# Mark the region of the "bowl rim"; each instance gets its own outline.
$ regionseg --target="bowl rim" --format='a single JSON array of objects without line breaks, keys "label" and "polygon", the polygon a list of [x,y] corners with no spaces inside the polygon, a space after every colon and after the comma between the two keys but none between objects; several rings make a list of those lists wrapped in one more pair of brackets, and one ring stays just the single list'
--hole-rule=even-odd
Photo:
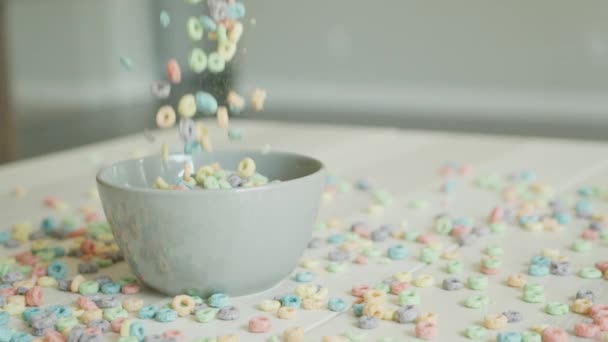
[{"label": "bowl rim", "polygon": [[[131,187],[117,184],[106,180],[102,178],[102,174],[106,172],[110,169],[120,164],[124,164],[132,162],[142,162],[147,159],[154,158],[158,158],[161,154],[155,154],[137,158],[133,158],[117,161],[104,166],[96,174],[96,180],[97,184],[117,190],[121,190],[129,192],[142,193],[167,194],[180,194],[180,196],[186,194],[225,193],[241,193],[248,192],[263,191],[270,188],[283,187],[290,186],[288,184],[299,183],[325,172],[326,168],[325,164],[318,159],[307,155],[291,152],[273,150],[266,154],[276,154],[307,159],[318,164],[317,170],[304,176],[276,183],[269,183],[262,186],[243,188],[219,189],[204,189],[204,191],[188,191],[172,189],[162,190],[153,188]],[[198,152],[191,155],[200,154],[234,152],[249,154],[261,154],[262,152],[258,150],[246,149],[219,149],[212,152]],[[173,155],[187,155],[182,153],[173,153]]]}]

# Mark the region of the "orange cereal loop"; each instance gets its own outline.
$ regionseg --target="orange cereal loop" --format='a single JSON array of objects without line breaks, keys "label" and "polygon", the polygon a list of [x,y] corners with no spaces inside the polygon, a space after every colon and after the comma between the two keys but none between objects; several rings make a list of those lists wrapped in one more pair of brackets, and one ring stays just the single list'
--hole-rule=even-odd
[{"label": "orange cereal loop", "polygon": [[219,128],[228,128],[229,124],[229,120],[228,111],[226,107],[224,106],[219,106],[216,113],[217,117],[217,123]]},{"label": "orange cereal loop", "polygon": [[175,59],[170,59],[167,64],[166,69],[168,78],[171,83],[177,84],[181,82],[181,69],[178,63]]},{"label": "orange cereal loop", "polygon": [[41,305],[43,302],[43,295],[42,288],[39,286],[34,286],[26,292],[25,299],[25,301],[28,306],[32,306],[36,307]]},{"label": "orange cereal loop", "polygon": [[239,335],[233,334],[231,334],[227,335],[217,336],[217,342],[239,342],[240,340],[240,339]]},{"label": "orange cereal loop", "polygon": [[304,342],[304,331],[302,328],[298,327],[293,327],[285,330],[283,334],[283,341],[286,342]]},{"label": "orange cereal loop", "polygon": [[514,274],[509,276],[506,282],[508,286],[513,287],[521,288],[522,287],[526,284],[527,280],[525,275],[521,273],[517,273],[519,274]]},{"label": "orange cereal loop", "polygon": [[555,327],[548,327],[542,332],[542,336],[543,342],[567,342],[568,340],[568,334],[563,330],[559,328]]},{"label": "orange cereal loop", "polygon": [[295,308],[287,306],[284,306],[278,309],[277,315],[279,318],[284,319],[291,320],[296,318],[297,316],[297,312]]},{"label": "orange cereal loop", "polygon": [[508,322],[508,318],[505,316],[501,314],[491,314],[484,317],[484,326],[489,329],[496,330],[504,328]]},{"label": "orange cereal loop", "polygon": [[384,307],[382,306],[378,303],[371,302],[366,304],[363,309],[362,312],[364,316],[372,316],[381,319],[384,315]]},{"label": "orange cereal loop", "polygon": [[174,109],[168,105],[160,107],[157,113],[156,117],[156,121],[157,127],[162,128],[170,128],[174,126],[176,122],[176,113]]},{"label": "orange cereal loop", "polygon": [[83,254],[87,255],[91,255],[95,254],[95,241],[91,239],[83,240],[80,246],[80,250]]},{"label": "orange cereal loop", "polygon": [[588,298],[580,298],[573,301],[572,306],[572,311],[576,313],[583,314],[589,314],[593,305],[593,302]]},{"label": "orange cereal loop", "polygon": [[372,290],[365,292],[363,296],[365,302],[372,303],[384,303],[386,298],[386,293],[382,291],[378,290]]}]

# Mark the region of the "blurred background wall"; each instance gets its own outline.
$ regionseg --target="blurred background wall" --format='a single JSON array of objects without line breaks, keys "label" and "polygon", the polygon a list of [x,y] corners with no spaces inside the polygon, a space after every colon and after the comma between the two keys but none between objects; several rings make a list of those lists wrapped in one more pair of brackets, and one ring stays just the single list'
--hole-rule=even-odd
[{"label": "blurred background wall", "polygon": [[[259,86],[268,89],[267,111],[243,115],[250,118],[348,123],[462,131],[607,139],[608,109],[608,2],[601,0],[578,2],[564,0],[510,1],[467,0],[463,1],[357,0],[308,1],[268,0],[246,2],[249,17],[256,21],[247,25],[235,69],[226,83],[245,92]],[[14,155],[23,158],[153,128],[157,103],[150,94],[150,83],[162,76],[166,60],[174,55],[185,65],[192,43],[186,38],[185,17],[205,13],[206,9],[175,0],[1,0],[5,11],[7,65],[11,112],[15,122]],[[206,80],[189,76],[178,91],[197,91]],[[163,8],[171,14],[172,24],[167,30],[160,28],[158,16]],[[118,62],[122,55],[134,60],[134,69],[127,72]]]}]

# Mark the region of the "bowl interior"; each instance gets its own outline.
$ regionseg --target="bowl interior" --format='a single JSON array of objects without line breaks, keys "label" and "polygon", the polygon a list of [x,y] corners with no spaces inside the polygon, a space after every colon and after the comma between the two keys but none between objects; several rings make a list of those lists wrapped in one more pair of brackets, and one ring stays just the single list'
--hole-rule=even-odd
[{"label": "bowl interior", "polygon": [[[288,181],[308,176],[321,170],[323,166],[321,162],[313,158],[292,153],[276,152],[263,153],[259,151],[235,150],[196,153],[192,155],[178,154],[170,154],[167,160],[163,161],[160,155],[151,156],[142,158],[123,161],[113,164],[101,170],[97,177],[99,181],[110,186],[124,188],[156,191],[153,187],[154,182],[159,176],[164,178],[167,182],[172,183],[178,178],[182,176],[185,163],[192,163],[194,172],[202,166],[218,162],[225,170],[236,170],[240,161],[248,156],[256,162],[256,171],[272,180]],[[227,191],[225,190],[206,190],[210,191]]]}]

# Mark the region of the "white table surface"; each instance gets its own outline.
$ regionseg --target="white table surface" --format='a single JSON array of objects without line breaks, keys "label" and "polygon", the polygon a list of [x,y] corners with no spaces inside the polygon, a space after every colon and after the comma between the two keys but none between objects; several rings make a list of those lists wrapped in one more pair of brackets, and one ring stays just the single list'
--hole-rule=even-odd
[{"label": "white table surface", "polygon": [[[211,133],[215,148],[249,148],[293,151],[311,155],[324,161],[331,173],[348,182],[363,178],[370,179],[376,188],[389,191],[396,200],[380,214],[370,214],[367,210],[372,202],[369,193],[354,190],[323,201],[319,222],[336,219],[341,223],[337,228],[313,233],[320,237],[347,230],[355,220],[367,220],[373,228],[385,223],[398,224],[405,220],[410,230],[431,231],[433,217],[442,211],[457,217],[471,217],[480,222],[486,218],[491,208],[500,202],[499,194],[472,187],[475,176],[487,174],[505,175],[513,171],[528,169],[535,171],[543,182],[554,185],[555,191],[566,196],[574,196],[578,185],[608,185],[608,144],[513,137],[454,134],[377,128],[278,123],[233,120],[232,125],[243,130],[243,141],[229,142],[224,131],[213,127]],[[558,318],[544,313],[542,304],[529,304],[521,301],[519,291],[504,285],[507,274],[526,271],[528,259],[548,247],[558,249],[572,261],[575,271],[599,260],[608,260],[608,249],[603,241],[594,242],[593,252],[575,253],[568,248],[585,226],[583,221],[574,220],[564,231],[553,233],[533,233],[511,226],[504,235],[491,235],[459,250],[466,267],[461,279],[478,272],[478,264],[484,248],[491,245],[503,246],[506,252],[500,274],[492,277],[488,291],[491,301],[487,308],[478,310],[464,308],[462,301],[474,292],[468,288],[452,293],[436,287],[418,289],[422,297],[419,311],[436,313],[439,317],[439,341],[467,340],[462,334],[468,325],[481,323],[485,314],[514,309],[524,313],[524,321],[508,326],[508,331],[522,331],[534,325],[546,323],[570,329],[585,318],[572,313]],[[139,155],[159,153],[161,142],[178,143],[176,131],[151,132],[157,141],[149,142],[140,134],[0,167],[0,229],[7,230],[15,223],[29,221],[36,225],[46,216],[79,215],[79,207],[93,204],[101,210],[101,204],[89,194],[95,187],[95,172],[102,164]],[[243,341],[264,341],[289,327],[300,326],[307,330],[306,341],[320,341],[325,336],[342,334],[349,331],[360,332],[351,310],[338,314],[326,310],[312,311],[300,310],[298,320],[283,320],[273,317],[273,333],[257,335],[246,332],[247,320],[256,315],[272,316],[256,309],[255,305],[264,299],[291,292],[298,284],[290,278],[266,292],[232,300],[241,311],[241,318],[233,322],[215,321],[203,324],[186,317],[170,324],[145,320],[147,333],[158,333],[170,329],[184,329],[189,340],[231,333],[238,333]],[[315,282],[330,288],[330,297],[341,297],[350,303],[355,299],[348,293],[352,286],[362,284],[374,285],[400,271],[435,275],[438,284],[449,275],[445,271],[445,259],[429,266],[416,260],[422,244],[392,240],[377,245],[383,248],[402,242],[410,251],[410,257],[387,264],[371,259],[369,265],[350,264],[347,272],[335,274],[325,271],[327,252],[336,247],[325,244],[322,248],[306,251],[303,258],[321,260]],[[534,279],[546,286],[548,300],[568,303],[579,288],[596,290],[599,303],[608,303],[606,279],[585,280],[573,275],[565,278],[550,276]],[[449,196],[439,192],[441,180],[437,170],[446,161],[471,163],[474,175],[456,178],[456,189]],[[378,329],[366,331],[366,341],[376,341],[383,337],[392,337],[397,341],[414,340],[414,325],[382,321]],[[46,304],[75,304],[76,295],[45,288]],[[43,199],[53,195],[70,205],[64,213],[44,207]],[[100,271],[116,278],[128,274],[126,263],[121,263]],[[168,298],[149,290],[141,293],[147,304],[166,303]],[[407,204],[413,200],[428,200],[427,209],[412,209]],[[17,186],[25,186],[29,192],[22,198],[16,198],[11,191]],[[457,248],[450,237],[441,237],[444,250]],[[26,247],[15,250],[0,249],[0,256],[6,258]],[[396,308],[396,296],[389,296],[390,306]],[[606,212],[606,202],[597,204],[600,212]],[[490,332],[487,341],[494,340],[495,332]]]}]

